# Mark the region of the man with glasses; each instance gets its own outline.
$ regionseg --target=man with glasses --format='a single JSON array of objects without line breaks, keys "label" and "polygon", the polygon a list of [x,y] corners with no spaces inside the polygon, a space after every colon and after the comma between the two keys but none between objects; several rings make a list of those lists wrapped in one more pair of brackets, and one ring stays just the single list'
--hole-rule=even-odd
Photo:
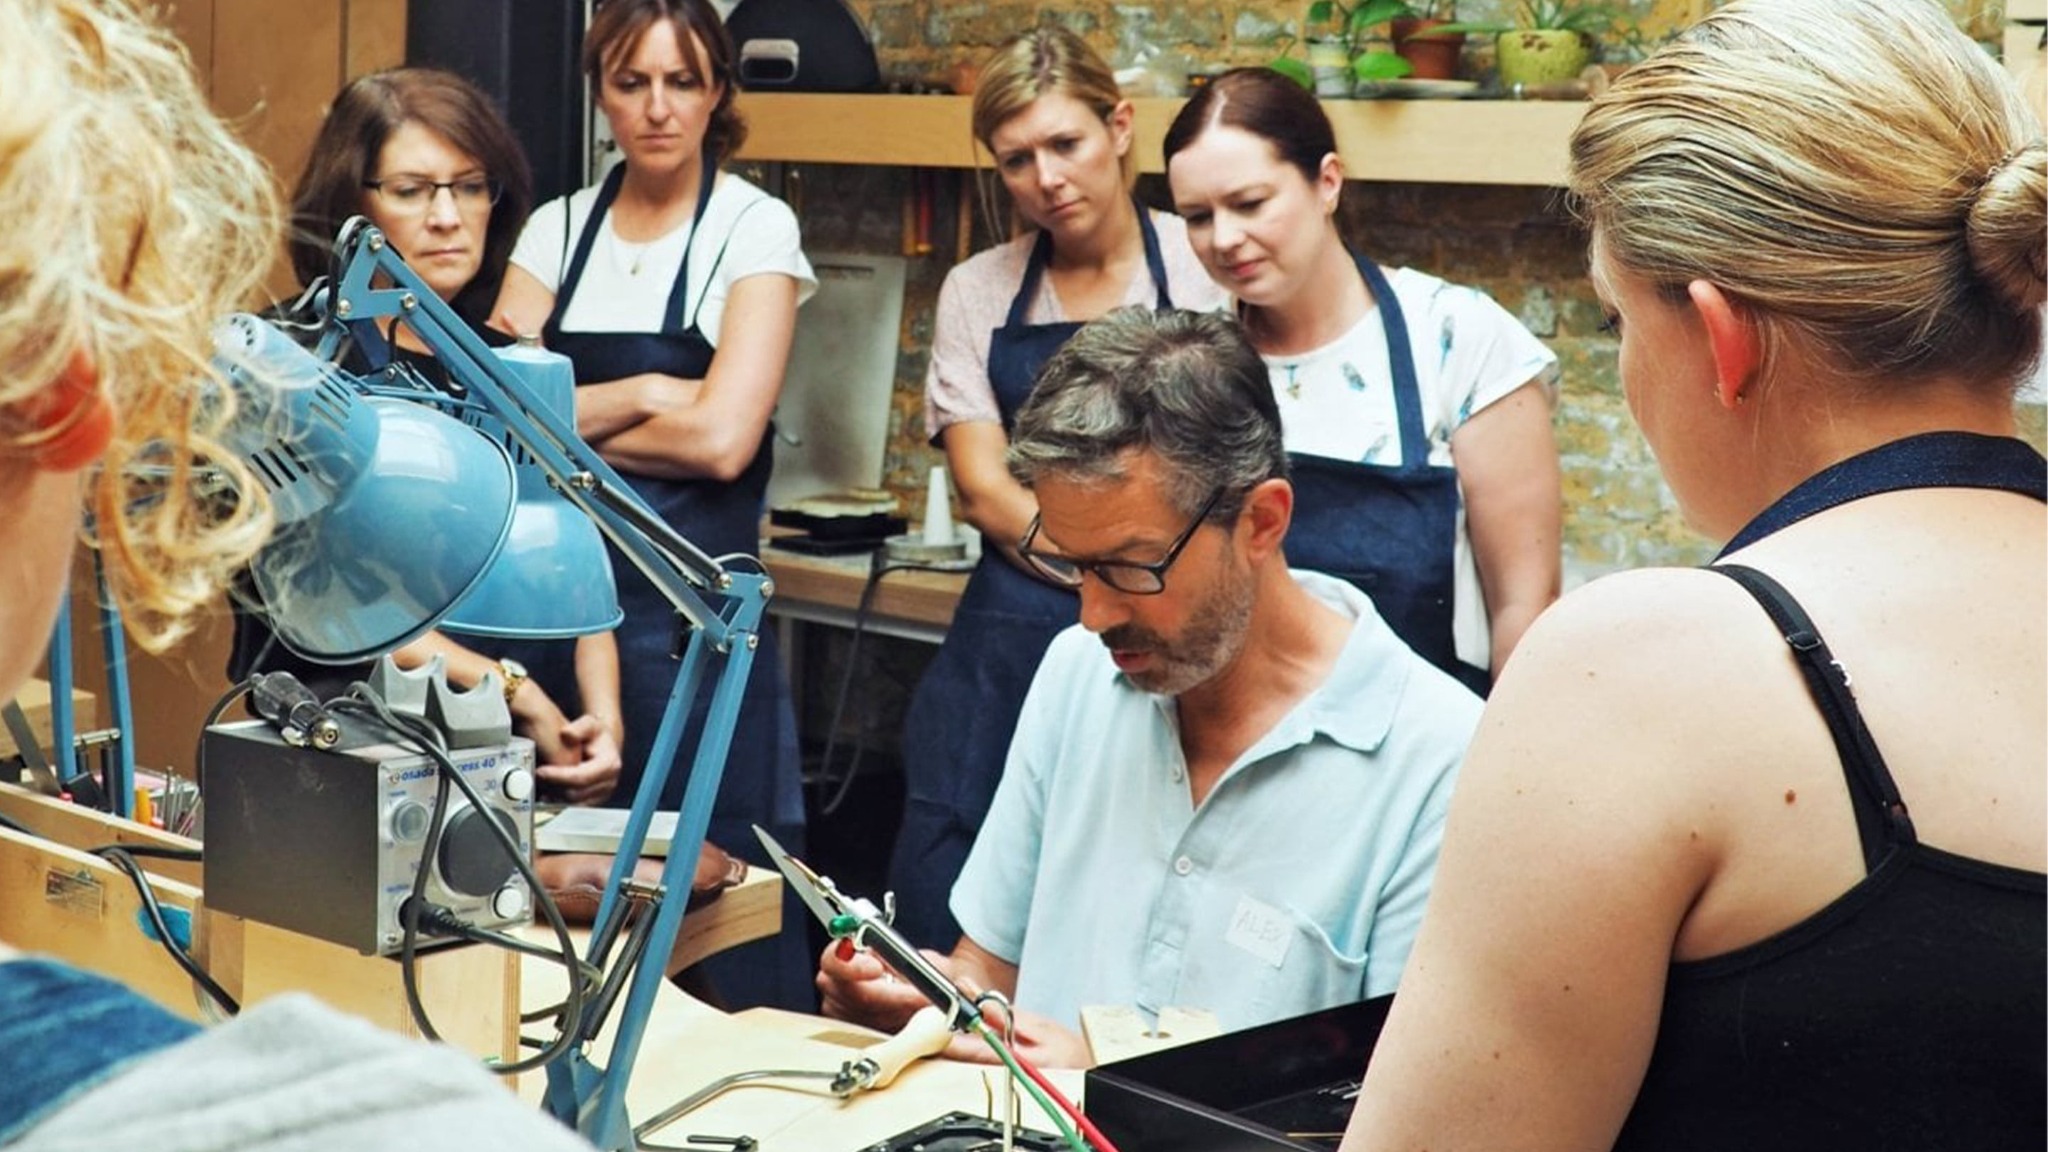
[{"label": "man with glasses", "polygon": [[[965,986],[999,989],[1016,1001],[1023,1049],[1055,1065],[1087,1062],[1076,1027],[1085,1004],[1210,1009],[1231,1030],[1393,991],[1421,918],[1452,781],[1479,714],[1478,699],[1396,639],[1362,592],[1340,579],[1288,569],[1282,549],[1294,502],[1267,368],[1227,315],[1122,310],[1085,326],[1045,368],[1012,433],[1009,463],[1041,508],[1019,551],[1044,578],[1078,590],[1081,623],[1053,641],[1027,697],[1002,781],[950,901],[964,934],[944,963]],[[819,981],[827,1012],[883,1027],[897,1026],[922,1000],[870,955],[826,952]]]}]

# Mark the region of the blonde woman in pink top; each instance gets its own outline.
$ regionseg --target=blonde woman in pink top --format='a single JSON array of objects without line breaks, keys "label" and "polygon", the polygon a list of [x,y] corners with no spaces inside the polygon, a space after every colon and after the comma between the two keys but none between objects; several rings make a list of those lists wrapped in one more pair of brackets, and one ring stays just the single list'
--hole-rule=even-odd
[{"label": "blonde woman in pink top", "polygon": [[994,792],[1026,689],[1050,639],[1078,617],[1075,595],[1030,576],[1013,551],[1036,514],[1036,502],[1004,465],[1010,421],[1046,360],[1085,322],[1124,305],[1212,310],[1224,301],[1192,253],[1179,218],[1146,210],[1134,201],[1133,112],[1101,58],[1071,31],[1048,26],[1018,35],[997,48],[982,67],[971,122],[1018,214],[1033,230],[954,267],[941,290],[927,387],[926,428],[946,453],[964,519],[982,532],[986,548],[957,611],[946,641],[912,700],[905,733],[906,813],[890,872],[902,926],[919,944],[948,948],[959,935],[947,898]]}]

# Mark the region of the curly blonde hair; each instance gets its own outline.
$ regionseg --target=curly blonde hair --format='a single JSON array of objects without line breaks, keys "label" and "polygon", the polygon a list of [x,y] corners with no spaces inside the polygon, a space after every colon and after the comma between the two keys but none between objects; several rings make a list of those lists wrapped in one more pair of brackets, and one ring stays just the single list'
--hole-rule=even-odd
[{"label": "curly blonde hair", "polygon": [[1882,387],[1947,376],[2010,389],[2039,356],[2048,253],[2048,154],[2039,120],[2008,79],[1941,9],[1926,0],[1738,0],[1712,14],[1620,79],[1594,103],[1573,137],[1569,190],[1616,263],[1672,291],[1697,278],[1710,281],[1756,309],[1764,335],[1767,373],[1790,337],[1820,352],[1845,372]]},{"label": "curly blonde hair", "polygon": [[[116,414],[113,440],[91,480],[88,502],[110,579],[138,641],[159,650],[180,636],[192,611],[211,601],[229,574],[255,550],[270,526],[260,489],[216,438],[235,406],[211,364],[214,323],[253,300],[283,238],[279,200],[270,171],[209,108],[182,45],[128,0],[8,0],[0,5],[0,471],[27,465],[37,446],[63,433],[27,419],[77,354],[89,356]],[[202,475],[226,475],[241,498],[198,495]]]}]

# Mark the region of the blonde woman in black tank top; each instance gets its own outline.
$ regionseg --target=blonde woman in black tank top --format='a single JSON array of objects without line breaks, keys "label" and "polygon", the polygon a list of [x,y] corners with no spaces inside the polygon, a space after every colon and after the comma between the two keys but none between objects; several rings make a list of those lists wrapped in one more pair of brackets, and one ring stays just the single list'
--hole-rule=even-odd
[{"label": "blonde woman in black tank top", "polygon": [[1643,570],[1598,581],[1562,600],[1530,629],[1492,697],[1454,800],[1429,910],[1343,1149],[2030,1148],[2044,1147],[2044,865],[2048,857],[2048,539],[2042,457],[2016,437],[2013,390],[2040,353],[2047,162],[2039,124],[1988,57],[1934,5],[1914,0],[1735,0],[1624,77],[1593,106],[1574,137],[1571,188],[1591,226],[1593,279],[1620,330],[1624,392],[1675,496],[1696,527],[1730,543],[1716,570]]}]

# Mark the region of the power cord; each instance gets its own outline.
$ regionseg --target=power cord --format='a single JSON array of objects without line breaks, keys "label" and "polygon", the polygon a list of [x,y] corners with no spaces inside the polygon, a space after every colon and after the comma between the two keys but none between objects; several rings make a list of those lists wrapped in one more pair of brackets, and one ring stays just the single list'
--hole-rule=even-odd
[{"label": "power cord", "polygon": [[137,860],[137,856],[194,861],[201,859],[199,851],[144,845],[108,845],[89,849],[90,853],[101,857],[125,873],[134,885],[144,912],[161,944],[174,960],[224,1013],[230,1016],[238,1014],[240,1004],[207,973],[177,940],[167,922],[162,907],[150,885],[144,870]]},{"label": "power cord", "polygon": [[[426,884],[441,836],[451,783],[479,813],[489,811],[488,805],[447,755],[443,734],[427,719],[394,712],[367,683],[355,682],[348,694],[329,703],[329,712],[357,717],[416,747],[436,765],[439,779],[434,807],[410,897],[402,907],[401,974],[409,1009],[425,1038],[440,1039],[418,994],[417,947],[422,918],[432,906],[425,898]],[[499,821],[483,820],[532,891],[535,905],[558,939],[559,951],[549,956],[570,972],[569,991],[563,1005],[559,1036],[536,1056],[509,1063],[487,1062],[487,1068],[500,1075],[513,1075],[537,1069],[559,1058],[577,1043],[583,1027],[584,995],[583,966],[558,906],[533,870],[524,850]]]},{"label": "power cord", "polygon": [[[825,746],[820,759],[820,781],[829,783],[833,769],[833,760],[864,637],[872,614],[873,603],[882,580],[891,573],[909,571],[956,573],[962,570],[957,566],[906,561],[898,562],[884,560],[879,552],[873,557],[854,616],[851,641],[836,694]],[[830,799],[818,809],[821,817],[833,816],[847,799],[865,754],[867,732],[864,724],[856,736],[853,753]]]}]

